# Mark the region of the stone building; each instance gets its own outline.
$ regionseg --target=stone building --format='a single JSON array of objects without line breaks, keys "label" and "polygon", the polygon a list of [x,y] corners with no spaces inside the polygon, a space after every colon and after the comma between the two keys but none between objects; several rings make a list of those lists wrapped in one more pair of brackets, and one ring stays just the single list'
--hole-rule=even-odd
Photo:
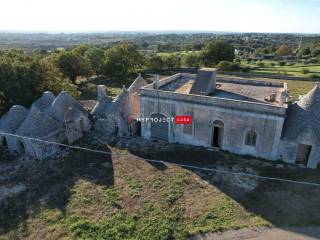
[{"label": "stone building", "polygon": [[140,89],[149,83],[146,80],[142,78],[140,74],[133,82],[127,90],[124,86],[122,92],[114,99],[113,99],[106,95],[106,90],[104,85],[97,86],[98,97],[97,98],[97,103],[91,113],[94,116],[95,120],[96,129],[101,132],[108,134],[113,134],[117,136],[124,136],[135,135],[139,130],[140,125],[138,123],[135,119],[140,118]]},{"label": "stone building", "polygon": [[[296,103],[289,104],[288,90],[286,83],[228,78],[216,76],[216,72],[212,69],[201,69],[197,75],[179,73],[161,80],[156,80],[151,84],[145,86],[140,89],[141,135],[145,138],[149,139],[153,138],[170,142],[220,148],[235,153],[249,155],[270,160],[282,160],[286,162],[303,164],[313,168],[317,167],[320,161],[319,144],[320,137],[319,126],[319,113],[320,95],[318,86]],[[173,120],[175,116],[192,116],[192,124],[176,124]]]},{"label": "stone building", "polygon": [[193,121],[191,125],[176,124],[172,121],[162,122],[142,121],[142,136],[146,138],[160,138],[170,142],[197,145],[208,147],[218,147],[224,150],[241,154],[249,154],[258,157],[275,160],[279,157],[278,147],[280,143],[281,132],[286,114],[287,106],[286,102],[287,92],[287,84],[258,81],[217,78],[214,69],[202,69],[197,75],[183,74],[177,74],[161,81],[143,87],[141,91],[141,118],[166,118],[170,119],[180,115],[192,116]]},{"label": "stone building", "polygon": [[309,93],[301,97],[299,101],[294,103],[289,107],[284,127],[282,141],[280,149],[281,158],[285,161],[290,163],[307,164],[308,167],[313,168],[318,167],[320,160],[320,87],[318,83]]},{"label": "stone building", "polygon": [[[31,106],[29,110],[21,106],[14,106],[0,119],[0,138],[2,145],[6,146],[11,152],[15,152],[38,159],[42,159],[50,156],[61,150],[60,146],[36,140],[34,139],[38,139],[50,142],[67,143],[71,143],[82,137],[85,132],[89,131],[91,125],[88,118],[88,114],[84,109],[80,103],[73,98],[66,92],[62,92],[56,97],[50,92],[45,92],[42,97],[35,101]],[[19,137],[1,134],[1,132],[18,135],[24,137]]]}]

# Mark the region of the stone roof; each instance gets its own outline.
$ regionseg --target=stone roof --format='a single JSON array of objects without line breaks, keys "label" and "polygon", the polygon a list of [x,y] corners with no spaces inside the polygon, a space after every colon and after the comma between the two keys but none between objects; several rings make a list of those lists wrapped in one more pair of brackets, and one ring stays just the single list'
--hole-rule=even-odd
[{"label": "stone roof", "polygon": [[131,93],[135,92],[139,92],[140,88],[147,85],[148,83],[141,75],[140,73],[138,76],[130,86],[128,89],[128,92]]},{"label": "stone roof", "polygon": [[193,84],[189,93],[192,94],[202,95],[206,95],[208,94],[214,89],[215,83],[216,74],[214,69],[206,68],[200,70],[199,71],[195,80]]},{"label": "stone roof", "polygon": [[58,131],[63,128],[63,124],[48,115],[37,108],[33,106],[30,110],[28,115],[22,124],[17,131],[16,134],[24,136],[33,137],[45,137],[49,134]]},{"label": "stone roof", "polygon": [[[284,89],[282,87],[262,85],[258,86],[259,85],[250,84],[240,81],[236,83],[220,82],[218,80],[215,93],[214,91],[210,96],[229,99],[236,100],[245,101],[268,104],[279,105],[281,93]],[[268,100],[271,94],[276,94],[276,101],[272,102]]]},{"label": "stone roof", "polygon": [[124,111],[125,111],[125,105],[126,105],[129,94],[129,92],[128,91],[124,89],[118,96],[114,99],[106,110],[105,114],[107,115],[113,113]]},{"label": "stone roof", "polygon": [[91,112],[91,114],[98,116],[103,116],[109,107],[110,103],[111,105],[112,99],[113,98],[106,98],[104,99],[103,99],[97,102],[95,106]]},{"label": "stone roof", "polygon": [[73,115],[68,112],[72,111],[79,112],[79,111],[84,113],[87,114],[83,106],[70,95],[67,92],[63,91],[57,96],[48,110],[48,114],[53,118],[60,121],[65,121],[65,119],[66,115],[70,116]]},{"label": "stone roof", "polygon": [[295,141],[301,136],[306,133],[310,133],[317,139],[317,143],[320,144],[320,86],[317,85],[308,93],[302,97],[299,101],[294,103],[288,108],[287,117],[284,126],[283,138],[288,141]]},{"label": "stone roof", "polygon": [[31,105],[37,108],[42,111],[44,111],[49,108],[55,99],[55,97],[53,93],[49,91],[45,91],[42,96]]},{"label": "stone roof", "polygon": [[1,118],[0,125],[0,131],[10,133],[15,133],[27,116],[28,115],[28,111],[25,107],[18,105],[14,105],[16,106],[11,107],[9,111]]},{"label": "stone roof", "polygon": [[301,108],[305,110],[314,116],[315,118],[320,119],[320,84],[318,83],[312,90],[301,98],[298,102],[298,104]]}]

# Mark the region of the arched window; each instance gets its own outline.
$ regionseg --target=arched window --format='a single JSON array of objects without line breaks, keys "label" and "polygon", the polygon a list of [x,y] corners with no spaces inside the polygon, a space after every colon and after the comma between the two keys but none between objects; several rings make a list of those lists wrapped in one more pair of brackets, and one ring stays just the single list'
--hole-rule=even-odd
[{"label": "arched window", "polygon": [[256,146],[257,138],[257,133],[255,131],[251,130],[247,132],[246,135],[245,140],[245,144],[251,146]]}]

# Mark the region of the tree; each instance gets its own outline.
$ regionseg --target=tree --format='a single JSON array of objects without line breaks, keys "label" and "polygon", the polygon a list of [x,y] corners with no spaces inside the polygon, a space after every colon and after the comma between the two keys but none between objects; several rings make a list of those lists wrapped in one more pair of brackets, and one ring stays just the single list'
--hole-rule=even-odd
[{"label": "tree", "polygon": [[292,55],[292,49],[290,48],[286,45],[283,45],[281,46],[277,49],[276,54],[280,56],[287,56]]},{"label": "tree", "polygon": [[162,58],[160,56],[156,55],[152,55],[152,56],[148,58],[147,65],[149,69],[153,71],[157,71],[162,70],[164,66],[164,62]]},{"label": "tree", "polygon": [[144,57],[139,53],[134,45],[130,44],[120,44],[122,45],[117,45],[110,48],[105,52],[106,60],[103,68],[104,70],[105,75],[122,76],[129,75],[127,74],[135,73],[139,70],[140,70],[144,62]]},{"label": "tree", "polygon": [[311,55],[314,57],[320,56],[320,46],[318,47],[316,47],[312,49]]},{"label": "tree", "polygon": [[28,106],[37,98],[41,96],[42,92],[49,90],[54,92],[56,94],[64,89],[70,91],[75,97],[78,93],[76,90],[75,86],[63,80],[60,72],[53,64],[46,59],[40,59],[36,57],[32,57],[21,51],[11,50],[7,50],[7,51],[0,53],[0,83],[1,87],[0,94],[0,113],[5,111],[14,104],[19,104]]},{"label": "tree", "polygon": [[103,65],[105,57],[104,52],[102,49],[93,47],[87,50],[84,55],[85,55],[86,60],[90,63],[91,68],[95,73],[98,76],[103,73]]},{"label": "tree", "polygon": [[300,57],[308,55],[312,54],[311,53],[311,51],[309,47],[303,47],[305,48],[301,48],[299,51],[299,55]]},{"label": "tree", "polygon": [[69,78],[69,79],[72,83],[76,84],[76,80],[78,76],[84,76],[88,77],[91,75],[92,71],[90,65],[90,64],[85,58],[73,51],[62,51],[54,56],[54,60],[53,61],[63,74],[64,76]]},{"label": "tree", "polygon": [[217,66],[218,70],[221,71],[236,71],[240,69],[240,68],[239,64],[227,61],[221,61]]},{"label": "tree", "polygon": [[170,70],[172,70],[176,68],[179,68],[181,65],[181,61],[180,57],[176,56],[178,55],[172,54],[167,54],[162,57],[164,63],[164,67]]},{"label": "tree", "polygon": [[183,58],[183,62],[185,66],[190,67],[199,67],[200,65],[200,58],[199,54],[193,53],[188,53],[190,54],[186,54]]},{"label": "tree", "polygon": [[221,61],[228,61],[232,62],[235,58],[234,47],[227,43],[223,41],[212,41],[211,43],[210,41],[202,51],[202,60],[204,65],[208,67],[214,66],[220,62]]}]

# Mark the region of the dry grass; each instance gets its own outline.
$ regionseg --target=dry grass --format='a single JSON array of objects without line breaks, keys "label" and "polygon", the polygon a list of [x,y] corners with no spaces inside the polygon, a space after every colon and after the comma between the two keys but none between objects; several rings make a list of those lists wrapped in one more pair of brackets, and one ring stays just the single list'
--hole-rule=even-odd
[{"label": "dry grass", "polygon": [[[18,182],[25,181],[29,191],[26,195],[10,201],[9,209],[4,208],[0,215],[0,239],[62,239],[183,239],[187,236],[194,233],[235,229],[255,226],[278,225],[320,225],[320,218],[317,210],[320,193],[319,189],[309,188],[271,182],[260,182],[255,191],[247,192],[240,188],[215,181],[215,175],[205,172],[193,171],[168,164],[151,164],[136,155],[140,152],[133,154],[114,148],[109,149],[114,152],[128,153],[127,155],[115,156],[112,159],[105,155],[97,154],[86,154],[76,151],[63,159],[36,165],[26,174],[17,178]],[[160,147],[153,151],[147,151],[154,157],[169,161],[197,164],[201,166],[237,166],[241,168],[251,168],[262,175],[266,175],[295,178],[301,180],[320,181],[318,172],[313,170],[298,170],[289,166],[282,166],[286,169],[277,168],[278,163],[272,164],[258,160],[242,158],[233,154],[208,152],[198,148],[188,148],[176,145],[168,149]],[[148,146],[143,142],[144,148],[138,148],[142,151]],[[91,147],[103,149],[100,145]]]}]

